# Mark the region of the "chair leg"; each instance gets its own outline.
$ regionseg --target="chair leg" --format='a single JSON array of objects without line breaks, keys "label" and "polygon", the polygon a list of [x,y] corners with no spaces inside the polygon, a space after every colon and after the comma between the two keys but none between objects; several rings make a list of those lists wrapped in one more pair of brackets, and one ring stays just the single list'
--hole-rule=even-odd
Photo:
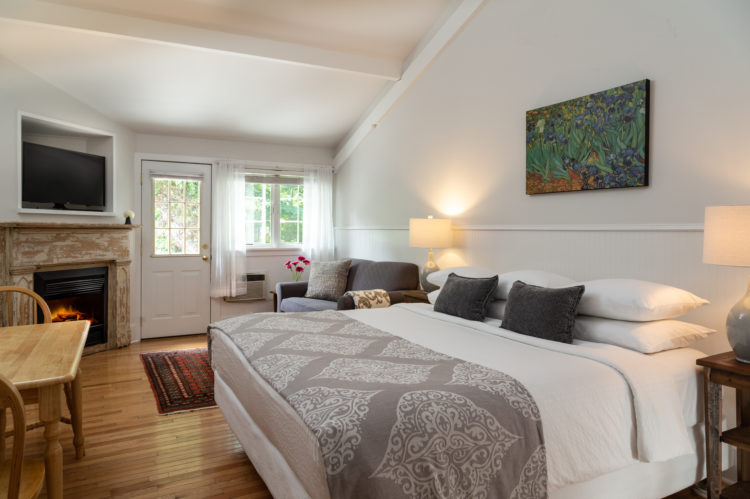
[{"label": "chair leg", "polygon": [[83,430],[82,425],[82,407],[81,386],[80,382],[81,372],[79,369],[74,380],[70,383],[64,385],[64,389],[66,397],[66,401],[71,415],[71,424],[74,434],[74,444],[76,451],[76,459],[80,459],[85,455]]},{"label": "chair leg", "polygon": [[3,464],[5,460],[5,437],[6,415],[6,409],[4,406],[0,411],[0,464]]}]

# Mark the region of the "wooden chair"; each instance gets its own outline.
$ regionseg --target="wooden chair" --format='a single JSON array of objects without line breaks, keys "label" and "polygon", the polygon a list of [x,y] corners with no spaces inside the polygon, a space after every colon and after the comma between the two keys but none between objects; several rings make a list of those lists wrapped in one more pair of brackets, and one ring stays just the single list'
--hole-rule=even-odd
[{"label": "wooden chair", "polygon": [[24,404],[21,395],[10,380],[0,374],[0,418],[4,427],[6,411],[9,407],[13,418],[13,446],[9,462],[5,458],[5,443],[0,448],[0,497],[7,497],[8,499],[35,498],[39,495],[44,481],[45,471],[44,462],[40,460],[24,460],[25,434],[26,428]]},{"label": "wooden chair", "polygon": [[[43,315],[43,323],[48,323],[52,321],[51,313],[49,307],[42,297],[33,291],[25,288],[14,286],[0,286],[0,291],[5,297],[7,305],[4,326],[36,324],[37,320],[36,307],[25,306],[26,301],[33,300],[41,310]],[[13,293],[19,293],[19,313],[16,321],[14,321]],[[32,310],[31,317],[29,317],[29,310]]]},{"label": "wooden chair", "polygon": [[[52,322],[51,312],[48,305],[40,295],[28,289],[15,286],[0,286],[0,297],[4,297],[7,304],[3,309],[6,313],[5,317],[0,317],[0,325],[6,326],[37,324],[37,305],[42,312],[43,324]],[[76,450],[76,458],[80,459],[84,454],[82,424],[82,412],[80,392],[80,369],[74,381],[64,385],[65,398],[71,417],[70,419],[63,417],[61,421],[72,426],[74,433],[74,443]],[[29,404],[37,403],[37,389],[21,391],[24,403]],[[4,418],[5,410],[0,410],[0,448],[4,445],[5,429],[5,423]],[[27,426],[27,431],[44,426],[38,421]],[[19,308],[14,307],[14,293],[18,294]],[[19,310],[15,321],[14,310]],[[27,306],[34,303],[35,307]]]}]

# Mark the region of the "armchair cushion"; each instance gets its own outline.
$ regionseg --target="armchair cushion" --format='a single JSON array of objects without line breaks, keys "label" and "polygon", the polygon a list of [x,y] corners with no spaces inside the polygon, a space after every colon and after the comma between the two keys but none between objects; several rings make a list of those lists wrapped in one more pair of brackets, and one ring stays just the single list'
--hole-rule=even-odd
[{"label": "armchair cushion", "polygon": [[276,288],[277,310],[282,311],[282,303],[284,299],[295,297],[304,297],[308,286],[308,281],[301,281],[299,282],[285,282],[277,283]]},{"label": "armchair cushion", "polygon": [[346,290],[359,290],[382,289],[389,291],[419,289],[419,271],[418,266],[412,263],[400,262],[379,262],[353,259],[350,268],[347,283]]},{"label": "armchair cushion", "polygon": [[299,297],[292,297],[290,298],[286,298],[282,301],[278,310],[281,312],[307,312],[329,310],[337,310],[337,302],[333,301],[323,300],[311,298]]}]

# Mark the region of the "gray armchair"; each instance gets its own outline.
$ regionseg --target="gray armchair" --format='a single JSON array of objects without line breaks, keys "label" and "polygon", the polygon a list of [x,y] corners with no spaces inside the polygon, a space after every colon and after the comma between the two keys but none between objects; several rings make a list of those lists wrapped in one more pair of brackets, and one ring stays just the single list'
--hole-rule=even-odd
[{"label": "gray armchair", "polygon": [[[402,262],[377,262],[368,260],[352,259],[348,275],[346,291],[378,289],[384,289],[389,292],[391,303],[398,303],[403,301],[403,291],[419,289],[419,273],[417,264]],[[351,297],[343,296],[336,301],[332,301],[310,298],[305,298],[308,281],[279,283],[276,285],[277,299],[277,311],[282,312],[293,312],[354,309],[354,303]]]}]

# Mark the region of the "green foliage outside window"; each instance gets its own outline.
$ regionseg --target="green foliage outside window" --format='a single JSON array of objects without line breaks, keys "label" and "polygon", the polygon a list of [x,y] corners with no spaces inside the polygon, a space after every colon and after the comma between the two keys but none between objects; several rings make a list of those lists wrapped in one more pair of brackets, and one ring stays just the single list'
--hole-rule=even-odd
[{"label": "green foliage outside window", "polygon": [[[245,188],[246,240],[248,245],[263,246],[288,245],[302,245],[303,197],[303,186],[295,184],[269,184],[254,182],[247,182]],[[274,230],[278,230],[278,241],[274,241]]]}]

